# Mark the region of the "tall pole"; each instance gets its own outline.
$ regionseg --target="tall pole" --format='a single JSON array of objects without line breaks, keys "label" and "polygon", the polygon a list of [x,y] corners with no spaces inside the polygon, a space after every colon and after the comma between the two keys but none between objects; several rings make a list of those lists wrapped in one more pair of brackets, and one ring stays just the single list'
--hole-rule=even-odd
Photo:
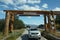
[{"label": "tall pole", "polygon": [[11,13],[11,18],[10,22],[11,20],[10,25],[10,32],[13,32],[14,20],[14,13]]},{"label": "tall pole", "polygon": [[48,30],[46,19],[46,15],[44,13],[44,21],[45,31],[49,31]]},{"label": "tall pole", "polygon": [[50,14],[48,14],[48,23],[49,31],[52,32],[52,30],[50,22]]},{"label": "tall pole", "polygon": [[10,12],[6,12],[6,16],[5,23],[4,34],[5,37],[8,36],[9,24],[10,16]]},{"label": "tall pole", "polygon": [[53,32],[56,32],[56,27],[54,18],[54,14],[52,14],[52,16],[54,24],[54,28]]}]

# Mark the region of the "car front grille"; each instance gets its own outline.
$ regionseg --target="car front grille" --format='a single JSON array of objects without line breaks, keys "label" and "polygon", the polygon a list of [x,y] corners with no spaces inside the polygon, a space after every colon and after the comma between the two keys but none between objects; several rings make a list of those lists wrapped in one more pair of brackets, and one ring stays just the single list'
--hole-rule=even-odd
[{"label": "car front grille", "polygon": [[39,34],[37,33],[30,33],[33,34]]}]

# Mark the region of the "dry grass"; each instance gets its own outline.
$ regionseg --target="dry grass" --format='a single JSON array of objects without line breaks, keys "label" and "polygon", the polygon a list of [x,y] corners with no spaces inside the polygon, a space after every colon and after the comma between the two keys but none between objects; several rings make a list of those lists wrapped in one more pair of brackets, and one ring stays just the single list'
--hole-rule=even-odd
[{"label": "dry grass", "polygon": [[60,38],[60,32],[55,32],[57,33],[52,33],[53,35]]},{"label": "dry grass", "polygon": [[40,28],[40,32],[43,32],[45,30],[41,29]]},{"label": "dry grass", "polygon": [[0,40],[3,39],[3,34],[4,33],[0,32]]},{"label": "dry grass", "polygon": [[24,29],[19,29],[21,30],[14,30],[14,32],[15,33],[11,34],[12,35],[5,40],[15,40],[20,36],[21,36],[24,31]]}]

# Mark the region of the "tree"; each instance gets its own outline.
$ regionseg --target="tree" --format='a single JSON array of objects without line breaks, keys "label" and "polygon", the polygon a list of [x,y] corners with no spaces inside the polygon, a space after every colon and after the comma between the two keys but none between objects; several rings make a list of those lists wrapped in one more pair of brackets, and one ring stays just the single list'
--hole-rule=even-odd
[{"label": "tree", "polygon": [[14,23],[14,29],[18,29],[26,27],[25,26],[24,22],[21,20],[18,19],[20,18],[16,15],[15,14]]},{"label": "tree", "polygon": [[56,29],[60,30],[60,16],[57,15],[55,20],[56,26],[57,24]]},{"label": "tree", "polygon": [[44,28],[44,25],[42,24],[37,27],[39,28]]},{"label": "tree", "polygon": [[56,16],[55,22],[60,24],[60,16]]},{"label": "tree", "polygon": [[30,28],[30,26],[28,25],[25,27]]},{"label": "tree", "polygon": [[3,31],[4,29],[5,24],[5,20],[4,19],[0,19],[0,31]]},{"label": "tree", "polygon": [[[25,26],[24,22],[21,20],[18,19],[20,18],[16,15],[15,14],[14,23],[14,27],[12,28],[17,29],[24,28]],[[0,31],[3,31],[5,26],[5,19],[0,19]],[[10,22],[11,22],[11,21],[10,20]]]}]

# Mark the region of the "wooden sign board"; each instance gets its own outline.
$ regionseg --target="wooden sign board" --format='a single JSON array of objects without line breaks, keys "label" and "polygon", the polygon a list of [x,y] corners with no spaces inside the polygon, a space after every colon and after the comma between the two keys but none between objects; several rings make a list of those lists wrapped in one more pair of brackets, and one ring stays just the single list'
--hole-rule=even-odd
[{"label": "wooden sign board", "polygon": [[38,14],[35,12],[23,12],[25,13],[18,15],[21,16],[40,16],[40,14]]}]

